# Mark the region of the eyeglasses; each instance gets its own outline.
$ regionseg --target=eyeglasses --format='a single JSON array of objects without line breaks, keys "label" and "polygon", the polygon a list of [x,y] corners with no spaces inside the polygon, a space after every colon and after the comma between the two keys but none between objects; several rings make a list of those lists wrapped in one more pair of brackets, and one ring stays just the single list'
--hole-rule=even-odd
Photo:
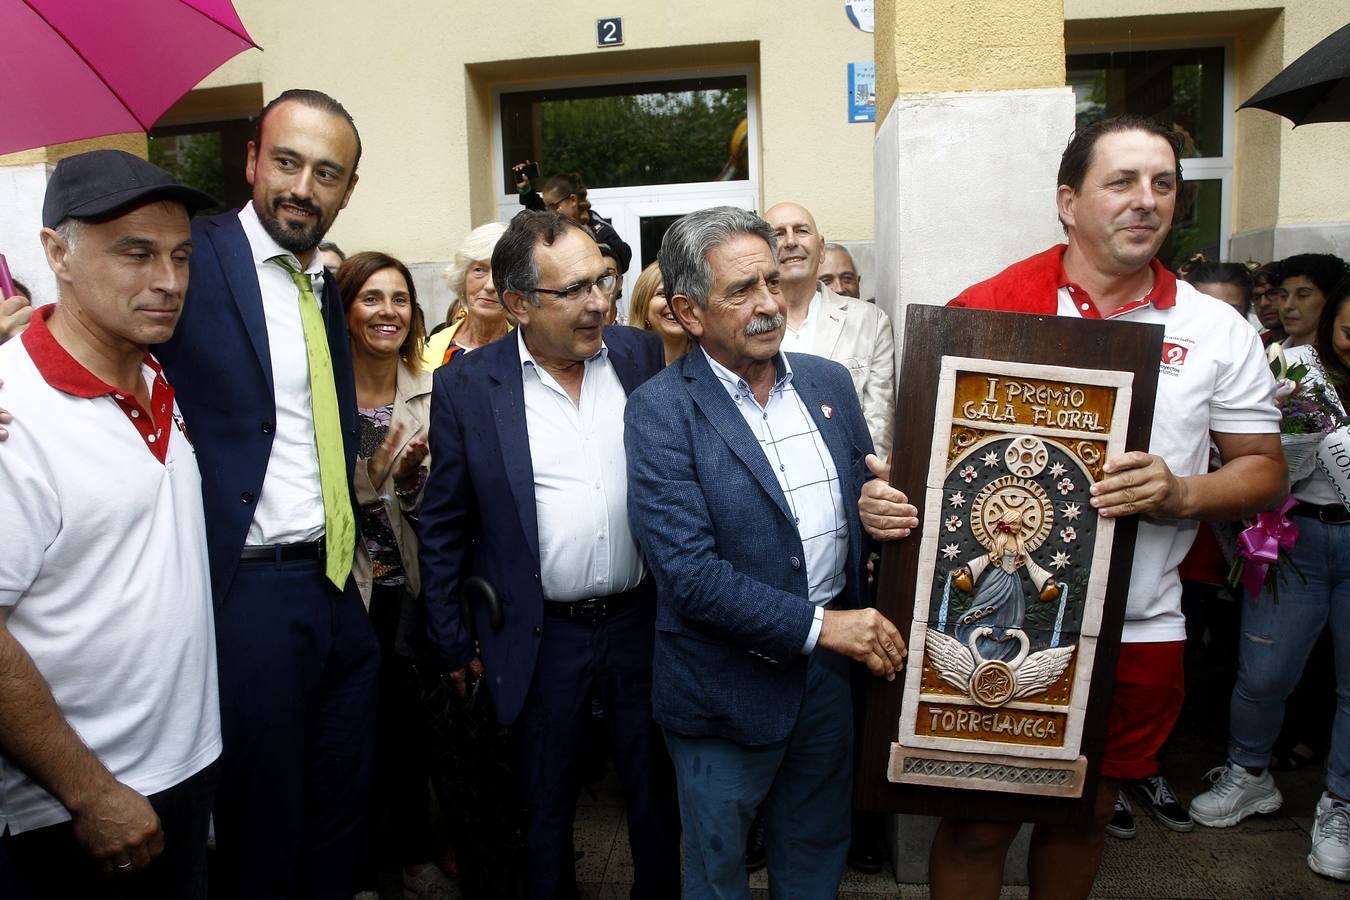
[{"label": "eyeglasses", "polygon": [[561,289],[551,289],[536,287],[530,292],[545,294],[559,298],[567,302],[576,302],[588,296],[592,289],[599,289],[602,295],[607,297],[615,285],[618,276],[607,273],[596,280],[579,282]]}]

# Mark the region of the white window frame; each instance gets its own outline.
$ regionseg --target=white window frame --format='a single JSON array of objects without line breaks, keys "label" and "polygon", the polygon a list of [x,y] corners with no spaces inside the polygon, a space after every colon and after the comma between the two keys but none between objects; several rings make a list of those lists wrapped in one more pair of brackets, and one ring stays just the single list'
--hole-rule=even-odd
[{"label": "white window frame", "polygon": [[[493,184],[497,185],[505,166],[502,138],[501,96],[506,93],[520,93],[534,90],[557,89],[732,76],[745,77],[747,89],[747,120],[749,180],[723,182],[716,181],[588,189],[588,199],[604,214],[606,201],[617,201],[625,205],[650,202],[669,207],[697,202],[705,206],[722,202],[743,207],[747,191],[753,198],[753,208],[758,209],[761,183],[759,134],[759,105],[755,66],[746,65],[692,70],[656,70],[588,78],[521,82],[494,86],[492,108],[492,151],[491,156]],[[518,194],[498,193],[497,212],[499,221],[508,221],[520,208]],[[628,240],[628,233],[616,221],[615,226]]]},{"label": "white window frame", "polygon": [[1234,182],[1236,85],[1236,77],[1233,59],[1233,40],[1225,38],[1198,38],[1154,42],[1072,43],[1066,45],[1066,71],[1068,57],[1073,55],[1151,51],[1160,50],[1220,48],[1223,52],[1222,124],[1222,156],[1189,158],[1181,161],[1185,181],[1219,180],[1221,188],[1219,245],[1222,261],[1229,258],[1233,222],[1232,201]]}]

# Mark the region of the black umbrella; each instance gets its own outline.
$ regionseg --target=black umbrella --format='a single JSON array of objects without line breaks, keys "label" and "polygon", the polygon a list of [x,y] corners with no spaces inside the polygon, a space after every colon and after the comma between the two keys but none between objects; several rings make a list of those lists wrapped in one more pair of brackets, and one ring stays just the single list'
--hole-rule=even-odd
[{"label": "black umbrella", "polygon": [[1260,108],[1288,118],[1297,126],[1317,122],[1350,122],[1350,23],[1317,44],[1288,66],[1239,108]]}]

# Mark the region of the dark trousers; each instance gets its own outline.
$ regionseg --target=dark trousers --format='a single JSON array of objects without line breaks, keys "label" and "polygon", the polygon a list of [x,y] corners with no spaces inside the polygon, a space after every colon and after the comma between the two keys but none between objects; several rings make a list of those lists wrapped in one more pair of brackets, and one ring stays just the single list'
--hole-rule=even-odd
[{"label": "dark trousers", "polygon": [[684,865],[686,897],[751,900],[745,865],[746,836],[758,807],[764,809],[769,895],[776,898],[828,898],[836,896],[845,866],[850,834],[849,808],[852,779],[852,721],[847,659],[817,645],[808,662],[805,689],[794,727],[784,740],[760,746],[745,746],[721,737],[665,733],[676,771],[684,833]]},{"label": "dark trousers", "polygon": [[6,884],[0,872],[0,895],[7,900],[70,900],[74,898],[106,898],[110,900],[205,900],[207,893],[207,840],[211,809],[219,770],[217,762],[169,789],[147,797],[159,818],[165,844],[163,853],[142,871],[129,875],[106,875],[75,838],[71,821],[14,835],[6,835],[0,842],[0,853],[8,856],[12,882]]},{"label": "dark trousers", "polygon": [[369,614],[381,649],[374,768],[374,789],[364,826],[357,885],[362,890],[376,890],[380,870],[387,861],[407,866],[431,861],[429,785],[431,734],[418,701],[419,684],[412,661],[396,652],[396,639],[405,601],[410,603],[403,585],[389,587],[378,585],[373,586]]},{"label": "dark trousers", "polygon": [[220,885],[228,898],[327,898],[349,900],[354,892],[354,869],[371,776],[379,650],[368,617],[352,580],[340,592],[327,580],[320,561],[242,561],[230,589],[217,606],[216,619],[223,741],[222,776],[215,817]]},{"label": "dark trousers", "polygon": [[633,593],[639,595],[605,621],[593,624],[545,618],[537,661],[524,707],[512,729],[526,815],[527,895],[534,900],[577,897],[572,834],[580,782],[582,736],[594,692],[602,706],[610,750],[623,786],[634,869],[633,898],[679,897],[680,888],[679,821],[673,772],[660,732],[652,718],[651,699],[655,612],[654,598],[649,581]]}]

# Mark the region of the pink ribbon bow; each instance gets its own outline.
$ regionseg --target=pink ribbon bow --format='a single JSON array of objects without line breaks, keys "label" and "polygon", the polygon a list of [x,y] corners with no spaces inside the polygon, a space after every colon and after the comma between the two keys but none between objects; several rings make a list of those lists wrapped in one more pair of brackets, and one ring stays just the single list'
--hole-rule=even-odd
[{"label": "pink ribbon bow", "polygon": [[1238,553],[1245,561],[1241,578],[1243,585],[1252,598],[1258,597],[1270,566],[1277,562],[1280,549],[1292,550],[1299,534],[1299,528],[1286,515],[1298,502],[1291,495],[1278,511],[1268,511],[1258,514],[1254,524],[1240,533],[1238,537]]}]

